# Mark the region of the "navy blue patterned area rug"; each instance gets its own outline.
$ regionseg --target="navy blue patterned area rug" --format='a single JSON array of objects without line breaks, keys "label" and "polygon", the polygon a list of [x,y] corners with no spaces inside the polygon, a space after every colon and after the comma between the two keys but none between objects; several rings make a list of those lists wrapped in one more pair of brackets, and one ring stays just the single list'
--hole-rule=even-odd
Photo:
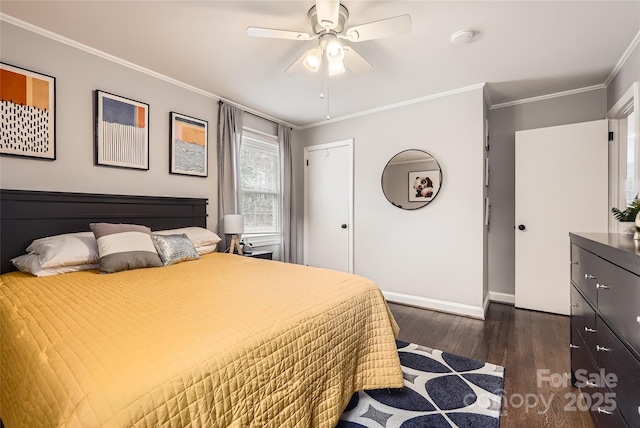
[{"label": "navy blue patterned area rug", "polygon": [[397,341],[398,350],[404,378],[404,387],[399,389],[386,389],[362,391],[353,395],[336,428],[431,428],[449,427],[470,428],[498,428],[504,381],[504,367],[470,359],[414,344]]}]

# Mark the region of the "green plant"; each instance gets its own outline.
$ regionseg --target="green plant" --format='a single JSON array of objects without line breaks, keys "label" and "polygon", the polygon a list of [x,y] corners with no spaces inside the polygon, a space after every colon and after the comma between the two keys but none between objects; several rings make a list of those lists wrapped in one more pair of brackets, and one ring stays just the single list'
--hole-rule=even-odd
[{"label": "green plant", "polygon": [[638,195],[636,195],[636,199],[629,204],[626,209],[622,211],[615,207],[611,210],[613,214],[616,219],[622,222],[634,222],[638,213],[640,210],[640,199],[638,199]]}]

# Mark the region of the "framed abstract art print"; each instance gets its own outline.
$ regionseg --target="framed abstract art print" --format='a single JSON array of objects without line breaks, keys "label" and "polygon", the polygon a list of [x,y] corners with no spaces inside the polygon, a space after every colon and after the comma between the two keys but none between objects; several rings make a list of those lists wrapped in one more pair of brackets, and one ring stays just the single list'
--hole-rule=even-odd
[{"label": "framed abstract art print", "polygon": [[207,177],[208,173],[208,122],[175,112],[170,112],[171,133],[170,138],[170,173],[176,174]]},{"label": "framed abstract art print", "polygon": [[50,160],[55,160],[56,156],[55,138],[56,134],[55,81],[53,77],[3,63],[0,63],[0,102],[1,106],[0,137],[0,154]]}]

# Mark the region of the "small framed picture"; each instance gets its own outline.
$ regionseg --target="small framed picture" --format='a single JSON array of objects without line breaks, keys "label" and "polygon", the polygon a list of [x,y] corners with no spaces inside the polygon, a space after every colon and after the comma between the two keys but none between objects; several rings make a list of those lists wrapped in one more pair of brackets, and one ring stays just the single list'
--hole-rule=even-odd
[{"label": "small framed picture", "polygon": [[487,196],[487,198],[485,198],[485,218],[484,225],[488,227],[490,224],[490,209],[491,203],[490,205],[490,200]]},{"label": "small framed picture", "polygon": [[485,186],[489,187],[489,178],[490,174],[489,163],[489,157],[485,158]]},{"label": "small framed picture", "polygon": [[56,148],[55,144],[56,128],[55,78],[50,76],[6,64],[0,62],[0,99],[1,103],[0,140],[0,154],[38,159],[55,160],[56,156]]},{"label": "small framed picture", "polygon": [[96,126],[95,165],[145,170],[149,170],[149,105],[145,103],[97,90]]},{"label": "small framed picture", "polygon": [[490,150],[489,137],[489,123],[488,119],[485,119],[485,150],[488,151]]},{"label": "small framed picture", "polygon": [[408,190],[409,196],[408,200],[412,202],[431,201],[438,192],[440,185],[440,170],[429,170],[427,171],[413,171],[408,173]]},{"label": "small framed picture", "polygon": [[175,112],[170,112],[170,173],[175,174],[187,175],[204,177],[208,177],[208,122],[200,119],[195,118]]}]

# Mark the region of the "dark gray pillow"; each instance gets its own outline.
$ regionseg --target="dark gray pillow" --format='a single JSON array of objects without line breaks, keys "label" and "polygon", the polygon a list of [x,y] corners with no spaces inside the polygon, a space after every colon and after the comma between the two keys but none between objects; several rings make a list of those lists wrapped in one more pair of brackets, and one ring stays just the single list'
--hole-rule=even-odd
[{"label": "dark gray pillow", "polygon": [[151,236],[151,229],[146,226],[127,224],[92,223],[90,225],[96,239],[98,246],[100,269],[100,273],[112,273],[127,270],[149,267],[158,267],[163,265],[157,252]]},{"label": "dark gray pillow", "polygon": [[157,251],[163,264],[166,266],[186,261],[199,259],[200,257],[192,242],[187,235],[183,233],[183,234],[162,235],[154,234],[152,236]]}]

